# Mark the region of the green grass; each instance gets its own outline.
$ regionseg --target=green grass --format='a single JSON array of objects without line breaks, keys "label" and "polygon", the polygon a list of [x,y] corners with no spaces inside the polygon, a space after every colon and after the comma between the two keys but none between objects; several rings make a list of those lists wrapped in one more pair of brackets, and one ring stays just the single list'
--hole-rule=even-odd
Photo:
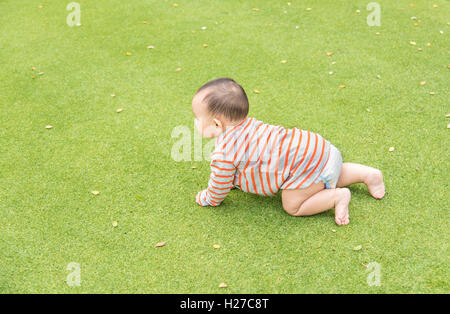
[{"label": "green grass", "polygon": [[[111,292],[186,293],[334,293],[449,293],[449,205],[448,118],[449,75],[448,42],[450,3],[443,1],[414,0],[381,1],[381,27],[369,27],[366,22],[368,1],[295,1],[287,2],[264,1],[177,1],[157,1],[81,0],[81,27],[69,27],[66,23],[66,2],[51,0],[36,1],[0,0],[0,293],[107,293]],[[388,194],[381,200],[372,199],[363,184],[351,185],[350,226],[336,227],[332,211],[308,218],[291,217],[282,210],[280,195],[270,198],[233,191],[219,208],[201,207],[194,202],[195,194],[206,187],[210,171],[208,161],[176,162],[171,158],[172,130],[181,124],[194,131],[190,102],[197,88],[209,80],[224,76],[234,78],[248,91],[251,116],[268,123],[316,131],[340,149],[346,162],[357,162],[382,169]],[[66,285],[67,265],[71,262],[80,263],[82,284],[78,288]],[[365,266],[372,261],[381,264],[381,286],[368,286]],[[167,241],[166,247],[154,248],[159,241]],[[422,20],[415,28],[412,15]],[[217,287],[222,281],[229,285],[225,290]],[[358,245],[364,246],[359,252],[351,249]],[[91,195],[92,190],[101,191],[100,196]],[[212,249],[217,242],[222,249]]]}]

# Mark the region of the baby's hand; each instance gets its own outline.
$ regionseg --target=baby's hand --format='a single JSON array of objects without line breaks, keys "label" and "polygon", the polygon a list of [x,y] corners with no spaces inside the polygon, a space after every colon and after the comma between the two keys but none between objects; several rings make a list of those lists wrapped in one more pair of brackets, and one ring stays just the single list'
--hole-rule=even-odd
[{"label": "baby's hand", "polygon": [[196,198],[196,203],[201,206],[203,206],[200,202],[200,195],[201,191],[197,193]]}]

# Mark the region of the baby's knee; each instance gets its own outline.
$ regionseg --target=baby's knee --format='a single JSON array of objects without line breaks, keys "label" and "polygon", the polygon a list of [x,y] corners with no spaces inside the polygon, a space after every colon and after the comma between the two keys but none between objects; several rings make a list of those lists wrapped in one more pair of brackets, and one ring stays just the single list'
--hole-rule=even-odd
[{"label": "baby's knee", "polygon": [[299,203],[300,202],[292,203],[283,202],[283,208],[285,211],[287,213],[292,216],[298,217],[301,216],[308,216],[304,214],[301,209],[303,202]]},{"label": "baby's knee", "polygon": [[298,213],[301,206],[301,202],[300,204],[297,202],[292,202],[284,201],[282,204],[282,206],[286,213],[287,213],[292,216],[299,216]]}]

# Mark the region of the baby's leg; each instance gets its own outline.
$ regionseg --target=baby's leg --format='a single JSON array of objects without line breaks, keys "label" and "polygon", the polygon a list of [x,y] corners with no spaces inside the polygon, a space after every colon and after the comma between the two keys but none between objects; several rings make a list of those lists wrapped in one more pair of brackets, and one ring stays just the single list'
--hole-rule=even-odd
[{"label": "baby's leg", "polygon": [[379,199],[383,198],[385,194],[385,187],[383,181],[383,177],[381,171],[375,168],[369,167],[364,165],[353,163],[343,163],[342,170],[336,187],[344,187],[356,183],[365,183],[367,186],[370,193],[374,198]]},{"label": "baby's leg", "polygon": [[348,206],[351,198],[351,194],[349,188],[324,189],[324,182],[320,182],[312,185],[306,189],[288,190],[282,190],[282,197],[283,207],[286,212],[294,216],[307,216],[317,214],[335,207],[335,220],[338,225],[344,225],[349,223]]}]

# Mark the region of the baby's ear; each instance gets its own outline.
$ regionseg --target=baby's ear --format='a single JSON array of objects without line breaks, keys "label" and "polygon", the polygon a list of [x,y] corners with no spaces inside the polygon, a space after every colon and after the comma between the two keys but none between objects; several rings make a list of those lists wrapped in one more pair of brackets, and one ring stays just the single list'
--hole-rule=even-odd
[{"label": "baby's ear", "polygon": [[223,125],[221,121],[215,118],[214,117],[213,121],[215,124],[215,126],[222,128],[222,124]]}]

